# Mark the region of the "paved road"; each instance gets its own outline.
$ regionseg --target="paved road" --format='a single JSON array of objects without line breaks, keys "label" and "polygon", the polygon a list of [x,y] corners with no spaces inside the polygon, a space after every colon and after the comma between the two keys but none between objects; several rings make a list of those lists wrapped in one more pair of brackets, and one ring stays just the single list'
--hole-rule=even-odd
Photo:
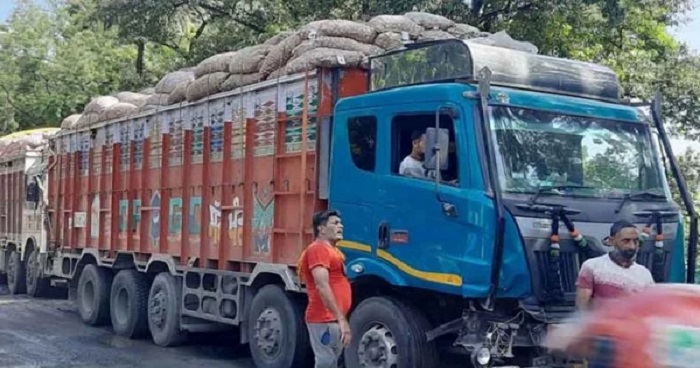
[{"label": "paved road", "polygon": [[174,348],[160,348],[147,339],[139,340],[132,340],[121,338],[113,334],[109,327],[101,328],[89,327],[82,323],[72,302],[65,300],[33,299],[26,297],[9,297],[0,290],[0,367],[35,368],[92,367],[111,368],[134,367],[174,368],[209,367],[245,368],[253,367],[245,349],[227,346],[225,335],[197,335],[185,346]]}]

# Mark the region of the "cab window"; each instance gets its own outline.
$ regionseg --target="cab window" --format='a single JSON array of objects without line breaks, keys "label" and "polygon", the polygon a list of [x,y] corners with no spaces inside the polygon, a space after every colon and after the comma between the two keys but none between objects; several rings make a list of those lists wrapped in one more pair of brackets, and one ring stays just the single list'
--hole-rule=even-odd
[{"label": "cab window", "polygon": [[377,120],[375,116],[362,116],[360,117],[353,117],[348,120],[348,130],[350,153],[353,161],[356,167],[362,170],[374,173],[376,164],[376,150]]},{"label": "cab window", "polygon": [[[421,180],[433,180],[434,174],[422,167],[425,147],[425,133],[428,127],[435,127],[435,112],[426,112],[424,113],[401,114],[393,117],[392,122],[392,161],[391,173],[395,175]],[[449,149],[449,169],[441,171],[441,178],[443,183],[453,182],[458,179],[457,149],[454,131],[454,121],[449,115],[444,114],[440,116],[440,127],[449,131],[450,144]]]}]

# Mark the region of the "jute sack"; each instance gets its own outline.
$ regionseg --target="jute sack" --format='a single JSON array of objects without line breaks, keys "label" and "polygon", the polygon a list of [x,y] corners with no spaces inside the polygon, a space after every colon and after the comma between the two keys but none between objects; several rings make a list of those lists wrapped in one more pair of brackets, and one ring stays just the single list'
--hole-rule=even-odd
[{"label": "jute sack", "polygon": [[260,81],[262,76],[258,73],[252,73],[248,74],[231,74],[221,85],[220,92],[230,91],[240,87],[252,84]]},{"label": "jute sack", "polygon": [[192,68],[187,68],[170,73],[166,74],[157,84],[155,87],[155,93],[164,94],[168,94],[172,93],[175,88],[181,84],[189,82],[194,81],[195,77],[194,73]]},{"label": "jute sack", "polygon": [[438,15],[425,12],[409,12],[404,15],[411,20],[427,30],[446,30],[455,25],[455,22],[443,16]]},{"label": "jute sack", "polygon": [[139,110],[138,106],[128,103],[121,102],[107,108],[103,112],[99,114],[98,119],[99,122],[107,121],[122,118],[128,116],[135,113]]},{"label": "jute sack", "polygon": [[79,120],[82,115],[83,114],[74,114],[67,117],[62,121],[61,125],[61,129],[74,129],[78,120]]},{"label": "jute sack", "polygon": [[229,74],[244,74],[257,73],[260,69],[262,63],[272,47],[264,44],[244,48],[236,52],[230,59],[228,70]]},{"label": "jute sack", "polygon": [[380,34],[389,32],[401,34],[402,32],[406,32],[411,38],[415,39],[425,30],[421,26],[405,16],[401,15],[378,15],[369,20],[369,25],[376,29]]},{"label": "jute sack", "polygon": [[208,74],[196,79],[196,80],[188,85],[186,92],[187,101],[196,101],[205,97],[213,95],[219,92],[222,84],[225,81],[229,74],[226,72],[216,72],[214,73]]}]

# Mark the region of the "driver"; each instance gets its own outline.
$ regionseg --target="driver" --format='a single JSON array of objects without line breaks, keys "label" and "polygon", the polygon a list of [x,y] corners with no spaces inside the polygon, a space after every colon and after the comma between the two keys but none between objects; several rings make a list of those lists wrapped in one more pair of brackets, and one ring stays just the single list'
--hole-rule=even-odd
[{"label": "driver", "polygon": [[411,153],[404,158],[400,165],[399,174],[404,176],[420,178],[421,179],[429,179],[428,171],[424,166],[426,135],[419,131],[413,131],[411,137],[412,149]]}]

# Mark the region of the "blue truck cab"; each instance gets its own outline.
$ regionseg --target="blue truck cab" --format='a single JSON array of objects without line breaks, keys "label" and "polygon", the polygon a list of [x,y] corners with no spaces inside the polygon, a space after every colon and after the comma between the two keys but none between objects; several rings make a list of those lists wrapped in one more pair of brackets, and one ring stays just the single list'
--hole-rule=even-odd
[{"label": "blue truck cab", "polygon": [[[649,268],[658,282],[692,282],[695,242],[688,249],[689,269],[687,273],[681,208],[672,200],[661,152],[667,156],[695,226],[694,213],[659,115],[659,100],[651,108],[651,118],[639,107],[622,102],[616,73],[598,65],[527,53],[460,40],[449,40],[419,44],[371,59],[368,94],[342,99],[336,104],[330,141],[329,207],[340,211],[345,229],[340,247],[346,257],[346,271],[353,282],[353,308],[349,317],[354,340],[344,354],[347,366],[440,367],[444,351],[469,355],[475,367],[507,364],[526,366],[554,366],[551,358],[537,349],[549,323],[557,323],[574,311],[577,273],[585,260],[606,254],[609,248],[605,241],[612,223],[626,218],[645,230],[637,262]],[[414,141],[424,148],[423,172],[412,176],[400,172],[401,161],[412,155]]]}]

